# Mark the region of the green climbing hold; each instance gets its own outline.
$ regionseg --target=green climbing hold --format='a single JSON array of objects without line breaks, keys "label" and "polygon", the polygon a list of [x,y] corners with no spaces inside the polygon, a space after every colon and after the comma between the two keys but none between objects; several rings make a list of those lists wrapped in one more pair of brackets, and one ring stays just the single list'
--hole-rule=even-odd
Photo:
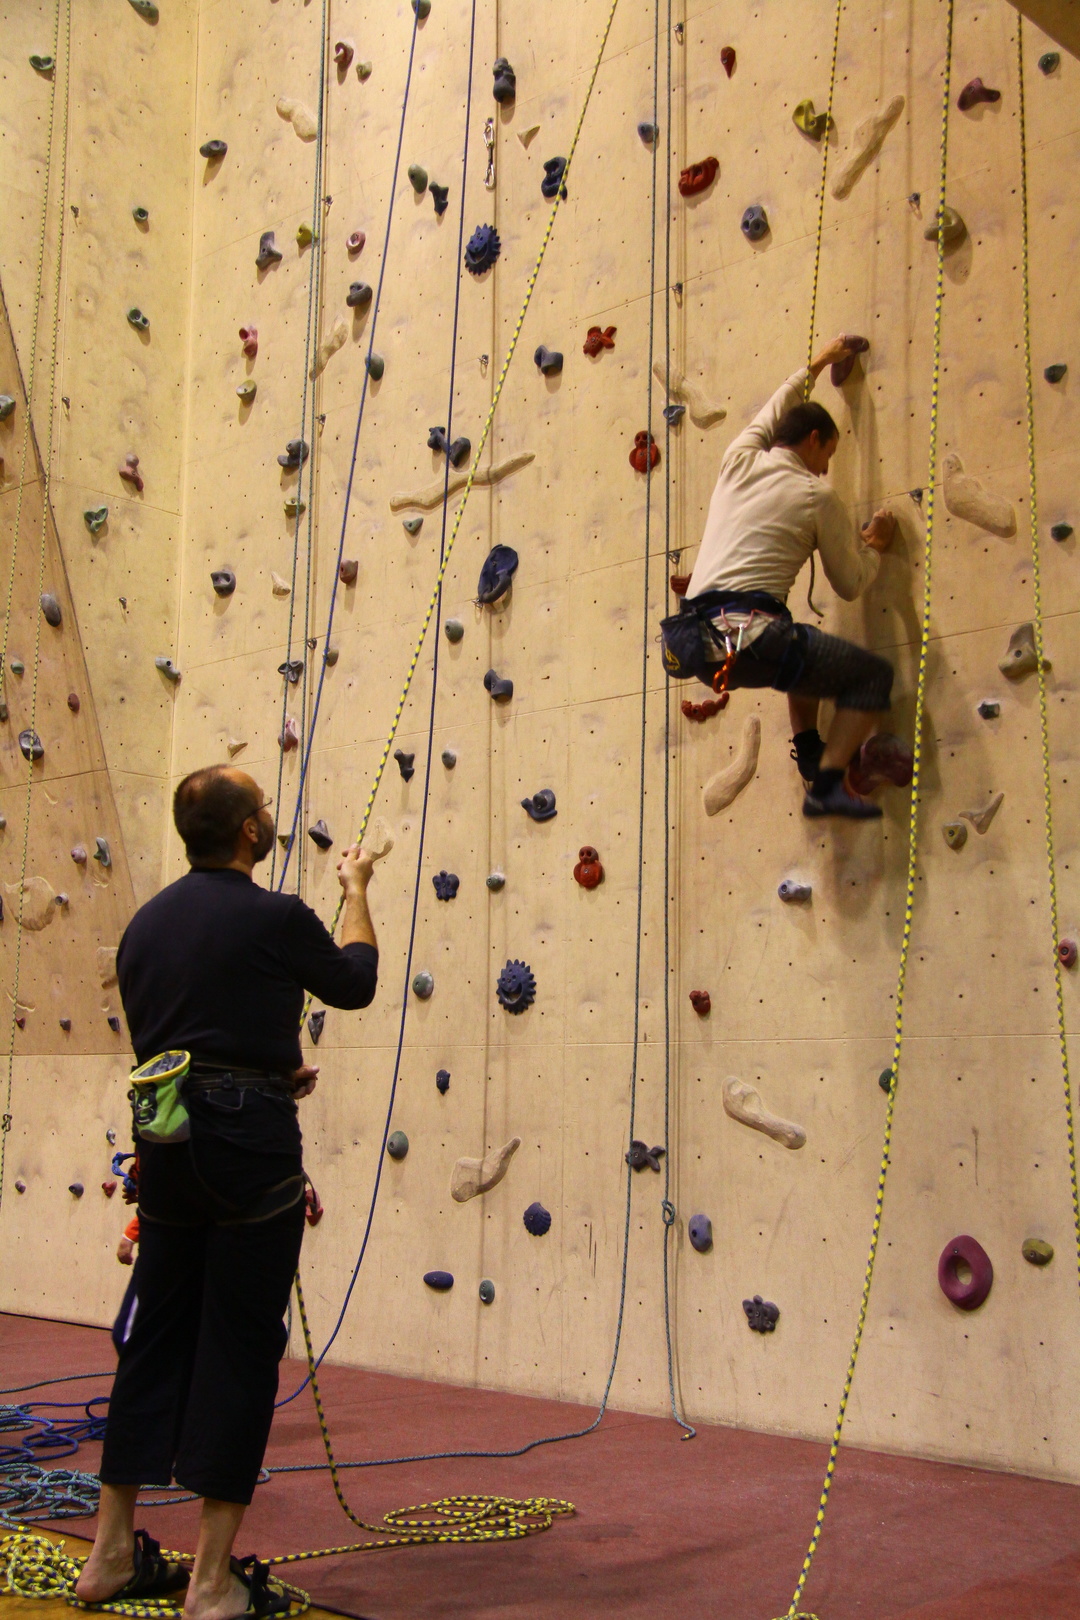
[{"label": "green climbing hold", "polygon": [[432,974],[426,971],[421,971],[413,978],[412,985],[414,993],[419,999],[428,999],[432,995],[434,987],[434,980]]},{"label": "green climbing hold", "polygon": [[408,169],[408,177],[416,194],[423,194],[428,188],[428,175],[426,170],[419,165],[411,165]]},{"label": "green climbing hold", "polygon": [[147,223],[149,219],[149,210],[142,205],[137,205],[132,208],[132,216],[136,223],[142,225]]},{"label": "green climbing hold", "polygon": [[385,368],[385,362],[382,356],[373,352],[368,357],[366,361],[366,367],[368,374],[374,382],[382,378]]},{"label": "green climbing hold", "polygon": [[357,63],[356,70],[358,78],[362,81],[366,81],[370,76],[373,70],[373,63],[369,60]]},{"label": "green climbing hold", "polygon": [[833,122],[828,112],[816,113],[812,99],[805,99],[797,104],[792,115],[795,126],[815,141],[821,140]]},{"label": "green climbing hold", "polygon": [[431,7],[431,0],[412,0],[412,8],[419,20],[425,20],[430,13]]},{"label": "green climbing hold", "polygon": [[108,506],[104,506],[84,511],[83,516],[89,532],[93,535],[97,535],[108,519]]},{"label": "green climbing hold", "polygon": [[1056,384],[1064,379],[1068,369],[1066,363],[1055,363],[1044,368],[1044,376],[1045,380],[1052,384]]},{"label": "green climbing hold", "polygon": [[150,322],[148,317],[135,306],[127,311],[127,320],[136,329],[142,331],[148,330]]},{"label": "green climbing hold", "polygon": [[410,536],[414,536],[418,534],[423,524],[423,517],[414,517],[403,520],[403,527]]},{"label": "green climbing hold", "polygon": [[52,56],[46,55],[31,55],[29,59],[30,65],[38,72],[46,75],[52,72],[55,66],[55,60]]},{"label": "green climbing hold", "polygon": [[967,227],[959,213],[948,205],[936,213],[934,218],[924,231],[924,238],[929,241],[937,241],[939,233],[939,224],[944,245],[948,247],[957,244],[967,233]]},{"label": "green climbing hold", "polygon": [[159,20],[159,10],[155,0],[130,0],[130,3],[135,11],[149,21],[155,23]]},{"label": "green climbing hold", "polygon": [[1051,1244],[1042,1239],[1034,1238],[1027,1238],[1022,1245],[1022,1255],[1030,1264],[1040,1267],[1048,1265],[1054,1256],[1054,1250]]},{"label": "green climbing hold", "polygon": [[886,1068],[879,1076],[878,1083],[882,1090],[887,1094],[891,1093],[894,1082],[894,1071],[890,1068]]},{"label": "green climbing hold", "polygon": [[255,396],[257,389],[257,382],[253,379],[247,379],[235,389],[238,396],[245,404],[249,403]]},{"label": "green climbing hold", "polygon": [[1054,72],[1060,64],[1060,53],[1052,51],[1041,55],[1038,60],[1039,70],[1046,76]]},{"label": "green climbing hold", "polygon": [[452,643],[458,643],[463,639],[464,633],[464,626],[460,620],[451,618],[447,620],[444,626],[444,630],[448,640]]},{"label": "green climbing hold", "polygon": [[16,402],[14,397],[4,394],[0,394],[0,421],[5,420],[11,416],[15,409]]},{"label": "green climbing hold", "polygon": [[480,1301],[486,1305],[490,1304],[494,1301],[495,1295],[495,1287],[493,1282],[488,1279],[483,1279],[480,1284],[478,1290]]},{"label": "green climbing hold", "polygon": [[296,239],[298,247],[302,250],[311,244],[315,239],[314,234],[310,226],[303,222],[298,228],[296,234]]},{"label": "green climbing hold", "polygon": [[409,1139],[403,1131],[394,1131],[388,1139],[386,1150],[390,1157],[397,1161],[401,1161],[407,1156],[409,1149]]}]

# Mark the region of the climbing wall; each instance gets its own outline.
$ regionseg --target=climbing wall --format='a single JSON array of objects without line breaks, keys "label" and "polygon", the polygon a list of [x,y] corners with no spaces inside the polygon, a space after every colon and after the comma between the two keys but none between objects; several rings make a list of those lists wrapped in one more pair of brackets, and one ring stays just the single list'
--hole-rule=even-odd
[{"label": "climbing wall", "polygon": [[[885,789],[883,823],[819,828],[803,821],[782,698],[744,693],[702,724],[666,705],[656,634],[672,574],[689,574],[723,448],[807,353],[823,149],[791,114],[829,99],[833,7],[680,7],[670,38],[641,0],[620,0],[594,82],[607,10],[433,0],[427,17],[349,0],[325,17],[299,0],[163,5],[156,23],[114,0],[108,29],[74,0],[68,190],[53,500],[136,899],[184,868],[166,817],[168,787],[193,766],[233,757],[273,796],[281,834],[292,826],[305,750],[280,747],[287,721],[314,735],[294,841],[268,874],[332,917],[336,860],[304,835],[321,818],[339,849],[360,827],[450,536],[455,544],[373,807],[396,841],[372,888],[383,984],[367,1013],[326,1012],[317,1093],[302,1107],[309,1168],[327,1212],[304,1246],[305,1290],[318,1342],[333,1329],[382,1176],[360,1279],[330,1356],[393,1372],[598,1402],[622,1322],[612,1402],[666,1410],[662,1198],[668,1173],[675,1398],[688,1416],[819,1438],[830,1433],[855,1330],[878,1179],[904,914],[909,792]],[[998,667],[1034,607],[1024,397],[1016,12],[1002,0],[960,0],[955,13],[947,199],[967,228],[945,257],[938,436],[949,487],[938,483],[915,893],[892,1170],[847,1435],[854,1443],[1080,1479],[1076,1265],[1045,847],[1037,677]],[[912,735],[924,569],[936,256],[934,241],[946,12],[939,0],[874,1],[842,12],[817,287],[816,336],[860,331],[872,345],[844,387],[817,390],[844,428],[831,479],[858,520],[887,503],[900,528],[871,593],[846,606],[818,579],[824,627],[874,646],[897,667],[895,730]],[[1071,797],[1075,536],[1075,433],[1075,329],[1077,61],[1025,24],[1035,420],[1060,934],[1080,929]],[[108,1321],[124,1280],[107,1266],[119,1210],[66,1193],[86,1141],[118,1121],[123,1060],[103,1057],[88,1090],[51,1054],[36,1086],[17,1059],[12,1141],[47,1141],[15,1196],[10,1143],[0,1220],[28,1261],[4,1274],[2,1305]],[[2,50],[13,97],[3,183],[27,199],[1,269],[20,358],[30,341],[44,87],[26,61],[49,22],[45,10]],[[479,466],[504,472],[444,525],[434,424],[477,445],[512,341],[517,345]],[[993,1260],[986,1303],[962,1312],[938,1288],[938,1256],[966,1234]],[[762,725],[758,768],[726,810],[705,816],[702,786],[741,752],[753,717]],[[544,162],[568,151],[591,84],[580,142],[521,332],[518,318],[549,221]],[[457,1161],[493,1154],[521,1139],[499,1184],[463,1202],[450,1196]],[[476,604],[480,565],[495,544],[520,553],[512,588],[494,607]],[[668,430],[651,370],[669,344],[689,410]],[[475,277],[460,269],[461,189],[465,240],[487,223],[501,240],[498,262]],[[495,996],[507,960],[529,965],[536,1001],[513,1014]],[[866,121],[892,105],[892,127],[843,196]],[[64,1240],[94,1257],[48,1277],[42,1245]],[[628,458],[650,423],[662,456],[650,483]],[[678,194],[679,172],[714,155],[720,170],[692,196]],[[516,100],[494,101],[490,64],[504,55],[516,73]],[[636,1139],[666,1152],[627,1175],[631,1086]],[[790,1128],[747,1128],[747,1086]],[[393,1130],[408,1138],[404,1157],[381,1152],[394,1074]],[[574,882],[582,846],[597,849],[604,881]],[[147,478],[141,496],[116,478],[130,452]],[[25,591],[9,633],[27,634],[37,598]],[[547,789],[557,814],[536,821],[521,804]],[[74,838],[66,822],[47,833],[54,865]],[[661,73],[654,223],[653,71]],[[955,105],[976,76],[1001,97]],[[81,513],[104,503],[109,526],[92,538]],[[712,1248],[691,1245],[692,1216],[711,1221]],[[1029,1238],[1054,1247],[1045,1267],[1022,1257]],[[564,358],[547,376],[532,361],[541,344]],[[739,226],[749,207],[769,225],[754,241]],[[514,695],[494,702],[483,681],[492,669]],[[300,438],[311,448],[302,468],[279,463]],[[546,1233],[526,1229],[531,1205],[551,1215]],[[8,830],[3,879],[20,876]]]}]

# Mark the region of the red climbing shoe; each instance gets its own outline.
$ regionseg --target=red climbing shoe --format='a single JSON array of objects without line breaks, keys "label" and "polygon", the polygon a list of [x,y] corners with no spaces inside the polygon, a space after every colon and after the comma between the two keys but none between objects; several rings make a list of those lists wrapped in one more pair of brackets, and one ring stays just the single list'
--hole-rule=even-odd
[{"label": "red climbing shoe", "polygon": [[903,787],[911,783],[913,772],[913,756],[909,747],[896,735],[880,732],[863,744],[858,758],[848,769],[848,784],[856,794],[865,795],[877,787],[888,785]]}]

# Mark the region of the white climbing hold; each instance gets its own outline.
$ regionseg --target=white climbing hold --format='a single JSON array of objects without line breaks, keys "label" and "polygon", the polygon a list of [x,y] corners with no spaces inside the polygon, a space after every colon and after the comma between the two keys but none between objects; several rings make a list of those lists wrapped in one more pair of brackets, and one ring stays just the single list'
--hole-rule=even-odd
[{"label": "white climbing hold", "polygon": [[[464,487],[468,480],[468,471],[463,471],[449,478],[448,485],[441,476],[435,482],[416,492],[394,494],[390,500],[390,510],[396,512],[412,508],[431,510],[437,507]],[[535,460],[535,453],[525,452],[509,458],[488,468],[478,469],[473,479],[473,488],[493,486]]]},{"label": "white climbing hold", "polygon": [[282,118],[292,123],[295,133],[303,140],[308,141],[314,139],[317,133],[318,125],[314,114],[303,104],[291,98],[282,97],[277,100],[277,112]]},{"label": "white climbing hold", "polygon": [[247,741],[230,737],[227,740],[227,751],[230,757],[234,757],[247,746]]},{"label": "white climbing hold", "polygon": [[28,931],[40,931],[48,925],[55,913],[57,896],[46,879],[42,877],[32,877],[22,882],[4,885],[4,891],[21,927]]},{"label": "white climbing hold", "polygon": [[834,176],[831,188],[834,198],[842,200],[848,196],[865,170],[879,153],[886,137],[897,121],[905,106],[905,97],[896,95],[857,126],[852,137],[849,155]]},{"label": "white climbing hold", "polygon": [[666,370],[664,361],[657,361],[653,368],[654,377],[662,389],[667,385],[670,394],[673,398],[685,400],[688,406],[691,419],[697,426],[704,429],[714,425],[726,417],[726,407],[720,406],[711,401],[698,384],[690,380],[677,368],[672,366]]},{"label": "white climbing hold", "polygon": [[981,835],[986,833],[1003,801],[1004,794],[1000,792],[994,795],[987,807],[979,811],[965,811],[961,812],[962,817],[971,823],[977,833]]},{"label": "white climbing hold", "polygon": [[760,1094],[754,1086],[735,1077],[728,1077],[722,1084],[723,1105],[726,1113],[735,1120],[765,1134],[788,1149],[797,1150],[806,1144],[806,1132],[802,1127],[772,1114],[766,1109]]},{"label": "white climbing hold", "polygon": [[117,983],[117,975],[116,962],[118,946],[110,947],[101,946],[95,950],[95,966],[101,988],[106,989]]},{"label": "white climbing hold", "polygon": [[973,476],[964,472],[963,463],[958,453],[950,452],[942,459],[943,491],[946,508],[953,515],[1001,538],[1009,538],[1016,534],[1017,527],[1014,507],[1007,500],[990,492]]},{"label": "white climbing hold", "polygon": [[750,714],[745,721],[739,750],[729,764],[711,778],[704,788],[703,801],[706,814],[712,816],[729,806],[748,784],[755,774],[759,754],[761,731],[760,717]]},{"label": "white climbing hold", "polygon": [[375,863],[385,858],[394,846],[394,839],[387,822],[382,818],[376,818],[369,828],[362,847]]},{"label": "white climbing hold", "polygon": [[457,1161],[452,1172],[451,1195],[456,1202],[465,1202],[492,1189],[504,1178],[513,1157],[521,1143],[520,1137],[514,1137],[500,1149],[489,1154],[484,1159],[463,1157]]},{"label": "white climbing hold", "polygon": [[318,348],[316,358],[311,368],[310,375],[312,379],[316,378],[323,370],[331,357],[343,347],[349,335],[349,321],[339,312],[330,330],[323,338]]},{"label": "white climbing hold", "polygon": [[530,142],[539,131],[541,125],[537,124],[523,129],[517,133],[517,137],[524,148],[528,148]]},{"label": "white climbing hold", "polygon": [[291,595],[291,585],[275,572],[271,571],[272,590],[275,597],[283,598]]}]

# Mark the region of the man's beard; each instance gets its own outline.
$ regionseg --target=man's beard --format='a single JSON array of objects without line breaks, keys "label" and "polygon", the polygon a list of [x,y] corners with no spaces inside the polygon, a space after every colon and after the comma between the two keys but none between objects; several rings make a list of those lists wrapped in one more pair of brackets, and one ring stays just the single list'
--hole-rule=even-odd
[{"label": "man's beard", "polygon": [[253,860],[257,863],[265,859],[269,854],[273,846],[275,831],[268,818],[264,820],[261,816],[258,823],[259,831],[259,837],[253,848]]}]

